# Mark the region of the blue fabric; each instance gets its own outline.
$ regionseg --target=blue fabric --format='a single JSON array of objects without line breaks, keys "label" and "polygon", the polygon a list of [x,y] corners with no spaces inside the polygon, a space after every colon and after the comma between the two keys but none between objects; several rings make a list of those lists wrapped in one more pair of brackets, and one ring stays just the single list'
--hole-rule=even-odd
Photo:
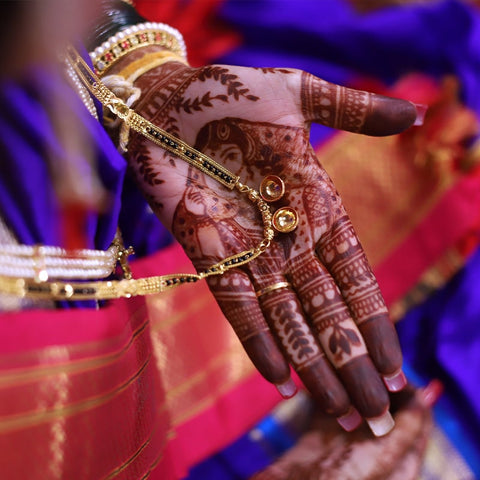
[{"label": "blue fabric", "polygon": [[[291,425],[295,420],[295,414],[281,420],[274,411],[258,423],[252,430],[241,437],[223,450],[197,465],[191,470],[186,480],[245,480],[265,468],[295,444],[303,429],[300,425]],[[296,399],[291,402],[297,404],[291,411],[300,408],[305,408],[305,403]]]},{"label": "blue fabric", "polygon": [[272,461],[273,457],[266,452],[261,444],[253,441],[248,434],[246,434],[219,453],[196,465],[190,472],[186,480],[202,480],[206,479],[213,480],[246,480],[257,472],[267,467]]}]

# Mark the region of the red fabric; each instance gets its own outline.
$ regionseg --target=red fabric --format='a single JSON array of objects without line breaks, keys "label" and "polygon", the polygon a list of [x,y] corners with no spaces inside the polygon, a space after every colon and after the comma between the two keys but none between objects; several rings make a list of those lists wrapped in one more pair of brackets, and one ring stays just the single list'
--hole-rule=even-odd
[{"label": "red fabric", "polygon": [[186,42],[189,62],[192,66],[200,66],[210,63],[212,59],[220,57],[240,43],[240,36],[215,18],[214,14],[221,4],[223,0],[190,0],[186,1],[178,0],[171,0],[167,2],[152,0],[137,0],[135,4],[139,13],[150,21],[156,21],[166,23],[178,29],[182,34]]},{"label": "red fabric", "polygon": [[[0,314],[0,469],[3,478],[19,480],[35,478],[67,478],[71,480],[94,478],[137,479],[151,473],[153,479],[180,478],[193,465],[231,442],[265,415],[281,399],[277,391],[256,372],[214,301],[204,282],[145,298],[120,299],[99,310],[42,310]],[[133,264],[134,275],[139,276],[177,271],[191,271],[191,265],[178,245],[174,246]]]},{"label": "red fabric", "polygon": [[445,194],[427,217],[411,233],[407,239],[380,264],[374,269],[386,301],[389,306],[409,291],[417,282],[421,274],[437,261],[442,254],[457,244],[465,242],[465,254],[471,253],[473,247],[478,244],[478,209],[480,205],[480,175],[473,175],[464,178]]}]

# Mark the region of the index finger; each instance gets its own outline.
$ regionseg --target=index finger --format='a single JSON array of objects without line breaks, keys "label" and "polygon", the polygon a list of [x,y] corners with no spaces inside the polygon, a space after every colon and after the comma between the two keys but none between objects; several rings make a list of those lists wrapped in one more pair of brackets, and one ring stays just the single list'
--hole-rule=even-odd
[{"label": "index finger", "polygon": [[413,125],[421,123],[422,114],[413,103],[408,101],[345,87],[328,82],[306,72],[302,72],[301,81],[301,109],[306,121],[320,123],[327,126],[353,132],[376,136],[384,136],[399,133]]}]

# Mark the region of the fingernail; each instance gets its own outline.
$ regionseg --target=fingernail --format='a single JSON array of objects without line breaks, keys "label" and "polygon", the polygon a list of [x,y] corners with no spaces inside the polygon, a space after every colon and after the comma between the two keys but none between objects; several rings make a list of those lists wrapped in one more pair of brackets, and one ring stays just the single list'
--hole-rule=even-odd
[{"label": "fingernail", "polygon": [[383,436],[390,432],[393,428],[395,424],[393,418],[388,410],[382,416],[366,419],[365,419],[371,430],[373,434],[377,437]]},{"label": "fingernail", "polygon": [[362,422],[362,418],[359,413],[355,408],[351,407],[348,413],[340,417],[335,418],[337,421],[344,430],[348,432],[352,431],[358,427]]},{"label": "fingernail", "polygon": [[396,392],[401,390],[407,385],[407,380],[405,375],[401,369],[399,372],[391,376],[383,376],[383,380],[387,388],[391,392]]},{"label": "fingernail", "polygon": [[297,388],[293,380],[290,378],[288,381],[282,384],[276,384],[275,386],[279,392],[282,397],[286,399],[293,397],[296,393],[297,392]]},{"label": "fingernail", "polygon": [[423,125],[426,113],[428,109],[428,105],[422,104],[418,104],[414,103],[415,109],[416,107],[417,115],[415,121],[413,125],[418,126]]},{"label": "fingernail", "polygon": [[423,388],[419,390],[419,394],[424,405],[428,407],[432,407],[436,403],[443,392],[444,388],[442,383],[438,380],[434,379],[428,385]]}]

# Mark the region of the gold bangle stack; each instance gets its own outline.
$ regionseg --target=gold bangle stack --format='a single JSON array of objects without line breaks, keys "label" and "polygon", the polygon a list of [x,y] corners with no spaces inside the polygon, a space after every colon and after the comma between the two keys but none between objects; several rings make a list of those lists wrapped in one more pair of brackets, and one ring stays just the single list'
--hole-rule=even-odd
[{"label": "gold bangle stack", "polygon": [[171,52],[177,55],[186,61],[186,47],[182,36],[179,31],[168,25],[161,23],[148,22],[128,27],[111,37],[89,54],[92,61],[95,71],[101,76],[119,60],[131,51],[150,45],[156,45],[164,47]]}]

